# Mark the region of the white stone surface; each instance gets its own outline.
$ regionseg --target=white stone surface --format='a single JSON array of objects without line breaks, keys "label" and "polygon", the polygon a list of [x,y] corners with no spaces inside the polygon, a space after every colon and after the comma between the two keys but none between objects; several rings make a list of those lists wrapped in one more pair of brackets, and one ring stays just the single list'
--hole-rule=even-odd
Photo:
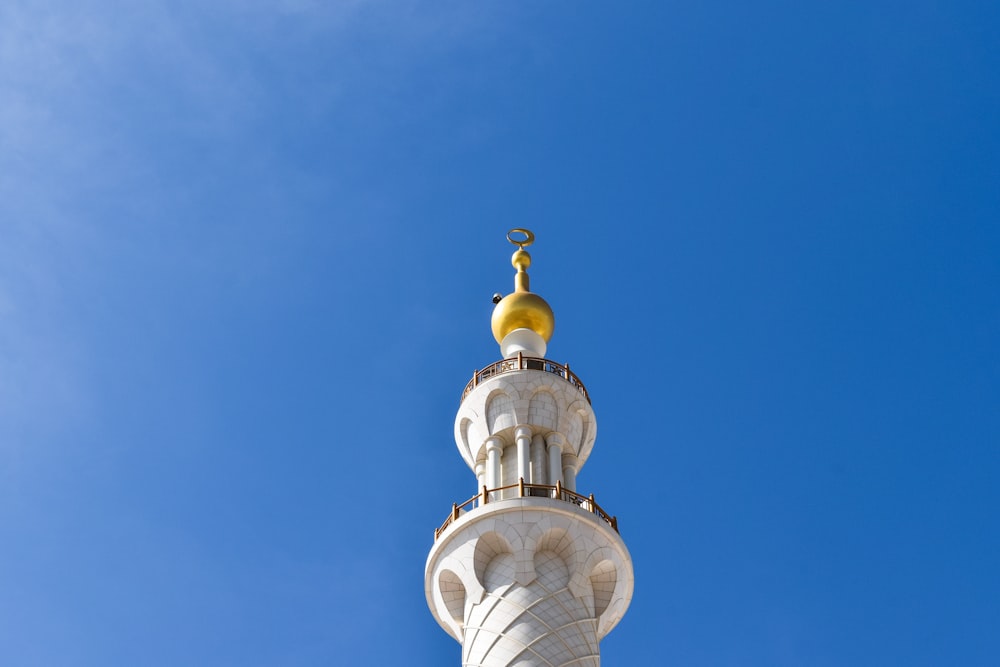
[{"label": "white stone surface", "polygon": [[[633,566],[628,551],[616,530],[593,511],[592,502],[583,499],[581,505],[552,497],[520,496],[518,478],[533,484],[561,485],[575,491],[576,477],[594,446],[597,430],[596,416],[584,393],[562,376],[535,367],[503,372],[481,381],[465,396],[455,420],[455,441],[462,456],[476,476],[477,489],[509,486],[513,488],[490,492],[489,501],[454,518],[436,540],[425,567],[425,597],[438,623],[461,644],[465,667],[599,667],[599,641],[621,620],[631,601],[634,584]],[[517,342],[522,348],[504,354],[542,357],[545,349],[514,331],[503,343]]]},{"label": "white stone surface", "polygon": [[[514,430],[519,426],[529,426],[532,436],[541,435],[547,440],[550,433],[558,433],[563,437],[562,454],[573,454],[577,460],[577,473],[583,467],[593,447],[597,433],[596,415],[583,393],[561,376],[540,370],[522,369],[496,375],[482,382],[465,397],[456,416],[454,434],[459,453],[474,472],[477,462],[486,461],[486,443],[488,438],[497,437],[503,440],[505,450],[515,446]],[[504,472],[500,478],[517,480],[517,475]],[[552,477],[554,472],[550,469],[547,474]],[[561,466],[558,475],[562,475]]]},{"label": "white stone surface", "polygon": [[425,567],[425,592],[429,606],[441,626],[463,645],[463,664],[470,667],[599,666],[599,641],[620,621],[631,601],[634,584],[632,561],[620,536],[602,518],[572,503],[554,499],[529,497],[492,502],[460,517],[436,541]]},{"label": "white stone surface", "polygon": [[504,358],[516,357],[519,352],[527,356],[544,358],[547,348],[547,344],[544,338],[533,330],[526,328],[518,328],[506,335],[500,345],[501,351]]}]

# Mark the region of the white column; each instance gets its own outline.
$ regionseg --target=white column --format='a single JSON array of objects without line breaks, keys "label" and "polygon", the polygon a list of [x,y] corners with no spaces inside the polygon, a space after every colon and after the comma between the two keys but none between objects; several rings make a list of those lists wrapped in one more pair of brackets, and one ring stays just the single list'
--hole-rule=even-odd
[{"label": "white column", "polygon": [[475,472],[477,480],[477,493],[482,493],[482,488],[486,483],[486,467],[485,462],[478,462],[475,467]]},{"label": "white column", "polygon": [[531,471],[530,482],[534,484],[546,484],[545,463],[545,445],[544,436],[537,434],[533,436],[531,443]]},{"label": "white column", "polygon": [[515,428],[514,434],[516,446],[517,460],[517,476],[526,482],[530,483],[530,456],[531,430],[529,426],[522,425]]},{"label": "white column", "polygon": [[[486,442],[487,457],[486,466],[486,485],[490,490],[501,486],[501,457],[503,449],[503,443],[502,439],[496,436],[491,436]],[[490,494],[490,499],[493,500],[497,498],[498,494]]]},{"label": "white column", "polygon": [[546,438],[546,442],[548,451],[548,468],[549,478],[548,483],[554,485],[558,482],[562,483],[562,450],[565,439],[562,434],[555,432],[550,432]]},{"label": "white column", "polygon": [[571,491],[576,491],[576,477],[578,465],[578,458],[572,453],[562,455],[563,486]]}]

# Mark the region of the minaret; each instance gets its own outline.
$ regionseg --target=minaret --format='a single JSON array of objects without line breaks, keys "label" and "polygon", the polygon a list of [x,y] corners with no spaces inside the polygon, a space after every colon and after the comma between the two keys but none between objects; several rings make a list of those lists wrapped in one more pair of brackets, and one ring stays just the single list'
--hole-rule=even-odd
[{"label": "minaret", "polygon": [[514,229],[506,236],[517,248],[511,260],[516,271],[514,292],[497,300],[491,326],[504,358],[474,373],[463,393],[454,431],[459,452],[476,477],[476,495],[453,507],[436,536],[425,567],[425,593],[429,607],[442,628],[462,644],[462,664],[467,667],[597,667],[600,663],[599,641],[618,624],[630,604],[634,585],[632,562],[618,530],[617,520],[588,495],[577,492],[577,476],[592,450],[596,436],[596,420],[587,389],[569,366],[543,358],[554,327],[554,314],[544,299],[530,291],[527,271],[532,259],[525,249],[535,238],[529,230]]}]

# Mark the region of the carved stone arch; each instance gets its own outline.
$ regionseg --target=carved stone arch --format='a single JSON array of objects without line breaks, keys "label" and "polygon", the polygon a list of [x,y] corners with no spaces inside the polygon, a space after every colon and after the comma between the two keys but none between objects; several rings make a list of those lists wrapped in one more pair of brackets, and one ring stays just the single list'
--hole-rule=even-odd
[{"label": "carved stone arch", "polygon": [[543,548],[535,551],[532,558],[536,577],[535,581],[545,589],[550,594],[567,587],[570,581],[570,573],[569,566],[564,556],[555,551]]},{"label": "carved stone arch", "polygon": [[449,569],[442,569],[438,574],[438,589],[446,610],[456,625],[460,626],[464,625],[464,616],[467,594],[466,588],[459,576]]},{"label": "carved stone arch", "polygon": [[459,429],[459,433],[462,445],[466,451],[471,451],[469,435],[470,427],[474,422],[468,417],[463,417],[460,422]]},{"label": "carved stone arch", "polygon": [[538,429],[545,431],[558,430],[560,418],[558,403],[550,386],[544,385],[535,389],[530,398],[528,406],[527,422]]},{"label": "carved stone arch", "polygon": [[578,456],[585,458],[589,455],[596,439],[596,421],[592,408],[582,399],[577,399],[567,408],[564,420],[567,424],[566,428],[574,431],[572,440],[567,431],[567,437]]},{"label": "carved stone arch", "polygon": [[435,578],[439,580],[442,572],[448,569],[461,582],[466,591],[467,597],[474,602],[479,602],[484,592],[473,571],[468,568],[468,563],[467,553],[471,546],[463,546],[442,559],[435,570]]},{"label": "carved stone arch", "polygon": [[581,419],[583,426],[583,430],[581,440],[581,451],[585,449],[588,451],[592,448],[596,438],[596,422],[592,411],[581,408],[577,411],[581,415]]},{"label": "carved stone arch", "polygon": [[576,565],[576,541],[572,536],[571,527],[567,525],[557,525],[564,522],[559,521],[556,525],[547,527],[536,536],[532,548],[537,561],[537,555],[544,552],[552,553],[558,556],[565,566],[568,579],[566,583],[568,585],[573,576]]},{"label": "carved stone arch", "polygon": [[589,571],[589,577],[593,593],[594,611],[596,617],[602,616],[614,598],[614,594],[617,586],[617,567],[610,559],[602,559]]},{"label": "carved stone arch", "polygon": [[573,565],[574,547],[574,539],[567,527],[559,526],[555,526],[548,529],[535,539],[534,552],[545,551],[553,551],[567,561],[567,565]]},{"label": "carved stone arch", "polygon": [[437,565],[432,578],[433,592],[434,612],[440,623],[446,626],[449,633],[461,642],[464,631],[464,613],[467,603],[480,603],[485,593],[473,574],[467,567],[462,553],[465,549],[461,547],[442,559]]},{"label": "carved stone arch", "polygon": [[620,621],[628,607],[628,600],[616,596],[610,606],[601,617],[598,617],[598,638],[603,639],[615,626]]},{"label": "carved stone arch", "polygon": [[577,410],[567,410],[562,422],[562,431],[565,436],[567,441],[575,454],[579,454],[582,448],[583,444],[584,424],[582,415]]},{"label": "carved stone arch", "polygon": [[600,636],[605,634],[619,621],[627,602],[626,597],[630,597],[630,582],[622,574],[626,572],[621,556],[616,550],[609,547],[601,547],[590,553],[582,569],[587,575],[594,597],[595,612]]},{"label": "carved stone arch", "polygon": [[[496,531],[491,531],[480,536],[476,541],[473,559],[476,579],[484,589],[490,590],[490,582],[495,585],[497,578],[505,573],[496,571],[500,566],[497,562],[498,557],[504,565],[508,560],[513,563],[514,550],[507,537]],[[514,573],[511,571],[511,583],[514,579]]]},{"label": "carved stone arch", "polygon": [[494,592],[505,589],[513,585],[517,580],[517,561],[512,553],[503,552],[496,555],[490,560],[485,569],[483,577],[484,587],[487,591],[492,591]]},{"label": "carved stone arch", "polygon": [[588,458],[594,446],[596,436],[596,425],[593,419],[593,413],[584,411],[582,409],[578,411],[581,422],[581,435],[577,445],[577,454],[584,459]]},{"label": "carved stone arch", "polygon": [[514,407],[514,400],[504,389],[496,389],[488,395],[486,402],[486,422],[489,435],[494,435],[508,428],[514,427],[517,422]]}]

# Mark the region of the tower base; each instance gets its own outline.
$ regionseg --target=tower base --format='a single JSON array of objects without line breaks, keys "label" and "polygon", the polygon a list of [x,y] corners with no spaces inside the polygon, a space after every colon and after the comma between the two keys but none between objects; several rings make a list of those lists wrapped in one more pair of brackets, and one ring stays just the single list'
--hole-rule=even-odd
[{"label": "tower base", "polygon": [[429,605],[440,625],[463,645],[463,665],[470,667],[514,667],[551,666],[598,667],[600,659],[599,641],[620,621],[630,602],[634,584],[632,563],[627,549],[615,529],[597,515],[576,504],[552,498],[525,497],[491,502],[457,518],[438,538],[430,554],[425,571],[425,591]]}]

